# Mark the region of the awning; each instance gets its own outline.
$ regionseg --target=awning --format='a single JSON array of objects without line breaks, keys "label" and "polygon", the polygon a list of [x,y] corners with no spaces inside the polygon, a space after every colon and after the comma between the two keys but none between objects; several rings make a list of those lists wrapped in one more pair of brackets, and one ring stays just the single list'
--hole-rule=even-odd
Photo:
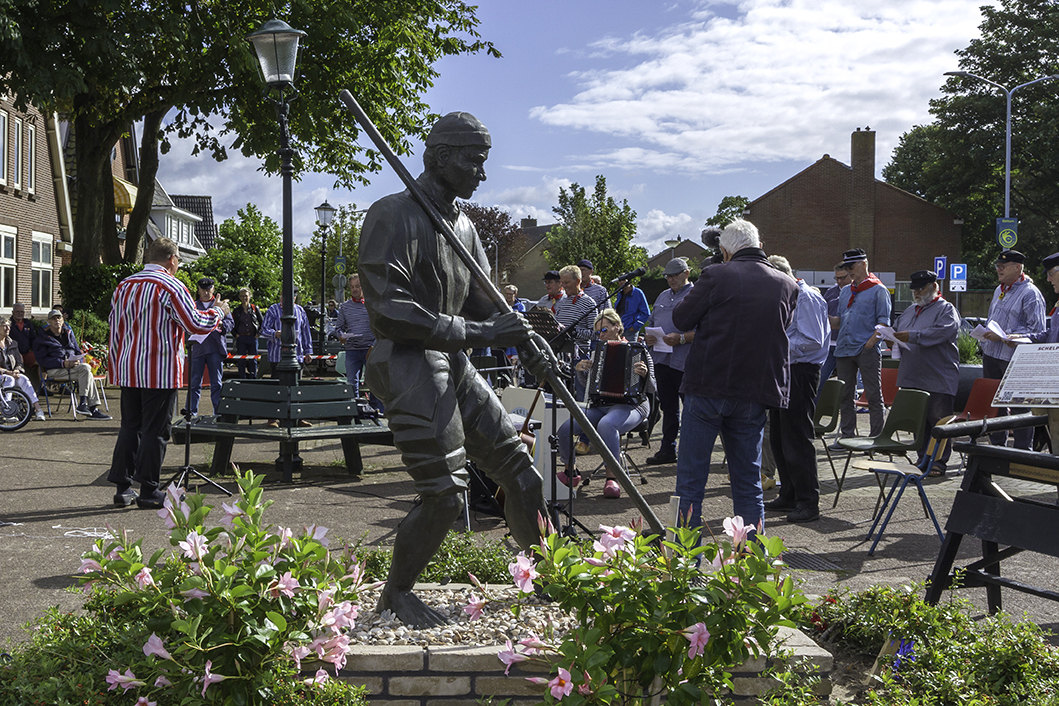
[{"label": "awning", "polygon": [[113,188],[115,207],[116,212],[122,214],[131,212],[137,197],[137,187],[131,183],[117,176],[113,176]]}]

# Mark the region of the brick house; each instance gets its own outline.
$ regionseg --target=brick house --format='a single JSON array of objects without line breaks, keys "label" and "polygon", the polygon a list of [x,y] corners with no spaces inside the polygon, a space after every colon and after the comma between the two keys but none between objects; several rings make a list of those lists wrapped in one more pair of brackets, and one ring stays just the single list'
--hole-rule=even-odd
[{"label": "brick house", "polygon": [[851,137],[851,165],[847,166],[826,154],[812,165],[751,202],[743,215],[758,227],[767,253],[785,255],[796,270],[814,284],[832,285],[831,273],[844,250],[862,247],[868,254],[870,266],[891,289],[896,288],[898,302],[910,300],[907,290],[909,275],[915,270],[932,269],[935,256],[947,256],[949,264],[959,262],[961,251],[961,221],[943,208],[875,178],[875,131],[857,128]]}]

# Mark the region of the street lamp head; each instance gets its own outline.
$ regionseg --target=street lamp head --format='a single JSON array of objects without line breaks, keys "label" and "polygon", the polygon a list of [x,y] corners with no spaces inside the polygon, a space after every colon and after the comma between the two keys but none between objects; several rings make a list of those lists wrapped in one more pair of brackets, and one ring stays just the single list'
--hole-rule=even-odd
[{"label": "street lamp head", "polygon": [[299,43],[301,37],[306,36],[306,32],[294,29],[281,20],[273,18],[267,22],[257,31],[247,35],[246,39],[252,44],[256,53],[264,82],[273,88],[282,89],[293,84]]},{"label": "street lamp head", "polygon": [[326,201],[315,208],[318,225],[324,228],[329,227],[337,210]]},{"label": "street lamp head", "polygon": [[668,239],[664,241],[667,247],[674,248],[682,241],[678,238],[676,239]]}]

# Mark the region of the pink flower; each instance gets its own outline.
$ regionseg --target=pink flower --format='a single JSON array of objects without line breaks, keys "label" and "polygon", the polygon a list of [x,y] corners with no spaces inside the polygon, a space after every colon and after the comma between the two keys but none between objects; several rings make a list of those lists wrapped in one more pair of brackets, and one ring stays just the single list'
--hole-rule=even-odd
[{"label": "pink flower", "polygon": [[292,649],[291,655],[296,665],[297,670],[301,670],[301,660],[308,656],[312,651],[309,647],[303,646],[299,646]]},{"label": "pink flower", "polygon": [[323,612],[330,608],[333,604],[333,598],[336,591],[335,589],[322,589],[318,595],[318,611]]},{"label": "pink flower", "polygon": [[190,513],[190,508],[184,500],[183,491],[174,485],[170,485],[167,489],[166,496],[163,506],[157,513],[160,518],[164,520],[167,528],[171,530],[176,528],[179,519],[186,519]]},{"label": "pink flower", "polygon": [[505,649],[499,652],[498,656],[501,662],[506,666],[505,671],[505,675],[509,675],[509,669],[513,664],[524,661],[528,659],[526,655],[518,653],[514,648],[510,640],[506,640]]},{"label": "pink flower", "polygon": [[289,546],[293,534],[291,529],[279,526],[277,536],[279,540],[278,550],[281,550]]},{"label": "pink flower", "polygon": [[531,632],[529,636],[520,640],[518,644],[525,648],[525,654],[532,655],[551,649],[549,645],[543,642],[539,636]]},{"label": "pink flower", "polygon": [[145,566],[136,575],[135,580],[139,588],[143,589],[149,586],[156,586],[155,582],[153,579],[151,569]]},{"label": "pink flower", "polygon": [[741,546],[745,543],[750,528],[744,525],[744,521],[741,516],[737,515],[731,518],[726,518],[723,522],[724,531],[733,541],[733,545],[737,548]]},{"label": "pink flower", "polygon": [[472,573],[468,572],[468,576],[472,584],[480,590],[485,591],[485,590],[478,578]]},{"label": "pink flower", "polygon": [[197,598],[201,599],[210,596],[209,592],[198,588],[194,588],[179,592],[188,600]]},{"label": "pink flower", "polygon": [[585,696],[590,696],[593,692],[591,685],[591,679],[589,673],[586,671],[584,671],[584,678],[583,683],[579,686],[578,690],[580,695]]},{"label": "pink flower", "polygon": [[136,702],[135,706],[156,706],[156,702],[152,701],[148,701],[147,697],[140,696]]},{"label": "pink flower", "polygon": [[538,574],[534,566],[534,562],[523,553],[519,553],[516,558],[515,562],[509,565],[509,570],[514,579],[514,583],[522,593],[533,593],[533,579],[537,578]]},{"label": "pink flower", "polygon": [[321,623],[322,627],[331,629],[335,634],[346,628],[352,628],[359,612],[359,607],[348,601],[344,601],[332,610],[325,613],[321,617]]},{"label": "pink flower", "polygon": [[178,542],[178,546],[184,551],[183,556],[190,559],[201,561],[208,551],[208,543],[205,537],[192,530],[187,536],[186,540]]},{"label": "pink flower", "polygon": [[222,508],[225,514],[221,519],[221,524],[230,529],[234,527],[234,519],[244,514],[243,510],[236,505],[229,505],[226,503],[222,503]]},{"label": "pink flower", "polygon": [[205,668],[205,674],[203,680],[203,687],[200,696],[204,697],[206,689],[212,684],[228,679],[231,677],[220,675],[211,674],[212,662],[207,660]]},{"label": "pink flower", "polygon": [[690,641],[689,658],[694,659],[697,655],[702,655],[710,637],[710,634],[703,623],[699,622],[683,630],[682,634]]},{"label": "pink flower", "polygon": [[162,639],[152,632],[146,643],[142,647],[145,656],[155,655],[163,659],[169,660],[173,659],[171,655],[165,648]]},{"label": "pink flower", "polygon": [[324,661],[334,664],[336,677],[346,662],[346,655],[349,650],[349,638],[344,635],[337,635],[332,637],[326,642],[322,646],[324,653],[321,658]]},{"label": "pink flower", "polygon": [[155,680],[154,686],[159,688],[164,687],[171,687],[172,683],[164,676],[160,676]]},{"label": "pink flower", "polygon": [[363,580],[363,564],[355,564],[350,569],[350,571],[347,575],[343,577],[343,580],[350,579],[354,586],[359,586]]},{"label": "pink flower", "polygon": [[564,697],[572,692],[573,686],[570,674],[566,669],[559,667],[557,676],[550,681],[548,683],[553,698],[560,700]]},{"label": "pink flower", "polygon": [[325,670],[319,669],[314,677],[305,679],[303,683],[310,686],[313,685],[322,686],[329,678]]},{"label": "pink flower", "polygon": [[328,547],[329,542],[325,536],[329,529],[315,524],[305,528],[306,536],[309,538],[317,541],[325,547]]},{"label": "pink flower", "polygon": [[89,573],[102,571],[104,569],[97,560],[89,558],[82,558],[82,562],[78,572],[81,573]]},{"label": "pink flower", "polygon": [[603,525],[599,525],[599,529],[603,532],[601,539],[604,543],[616,543],[622,546],[629,542],[631,542],[635,539],[636,535],[631,529],[625,527],[617,526],[611,527]]},{"label": "pink flower", "polygon": [[111,685],[108,690],[113,690],[120,685],[126,693],[131,688],[146,686],[145,682],[138,680],[132,672],[131,668],[126,670],[124,675],[120,674],[117,670],[110,670],[106,678],[106,682]]},{"label": "pink flower", "polygon": [[481,617],[481,615],[486,604],[486,601],[479,599],[477,595],[471,593],[468,605],[464,607],[464,611],[470,616],[470,620],[476,620]]},{"label": "pink flower", "polygon": [[273,598],[278,598],[280,594],[286,595],[288,597],[293,597],[295,590],[300,587],[298,580],[292,577],[292,572],[288,571],[279,578],[276,579],[269,585],[268,590]]},{"label": "pink flower", "polygon": [[[593,557],[585,557],[583,560],[588,564],[592,566],[601,567],[606,566],[606,562],[604,559]],[[604,557],[606,554],[604,551]]]}]

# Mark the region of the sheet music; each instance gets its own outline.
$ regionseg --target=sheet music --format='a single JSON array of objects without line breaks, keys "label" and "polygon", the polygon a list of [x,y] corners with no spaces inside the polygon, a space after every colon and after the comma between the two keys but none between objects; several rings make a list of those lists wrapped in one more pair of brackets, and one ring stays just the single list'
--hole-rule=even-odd
[{"label": "sheet music", "polygon": [[645,334],[655,337],[656,341],[652,348],[655,352],[664,353],[670,353],[674,350],[672,346],[664,342],[665,331],[660,327],[647,327],[643,330]]},{"label": "sheet music", "polygon": [[896,338],[894,328],[884,325],[876,325],[875,329],[881,338],[891,344],[891,358],[898,361],[901,357],[901,349],[909,350],[910,346]]},{"label": "sheet music", "polygon": [[972,337],[980,341],[988,340],[984,337],[987,332],[991,332],[997,335],[1003,340],[1018,343],[1030,343],[1030,339],[1022,335],[1009,335],[994,321],[991,320],[986,322],[985,326],[979,324],[969,333]]}]

